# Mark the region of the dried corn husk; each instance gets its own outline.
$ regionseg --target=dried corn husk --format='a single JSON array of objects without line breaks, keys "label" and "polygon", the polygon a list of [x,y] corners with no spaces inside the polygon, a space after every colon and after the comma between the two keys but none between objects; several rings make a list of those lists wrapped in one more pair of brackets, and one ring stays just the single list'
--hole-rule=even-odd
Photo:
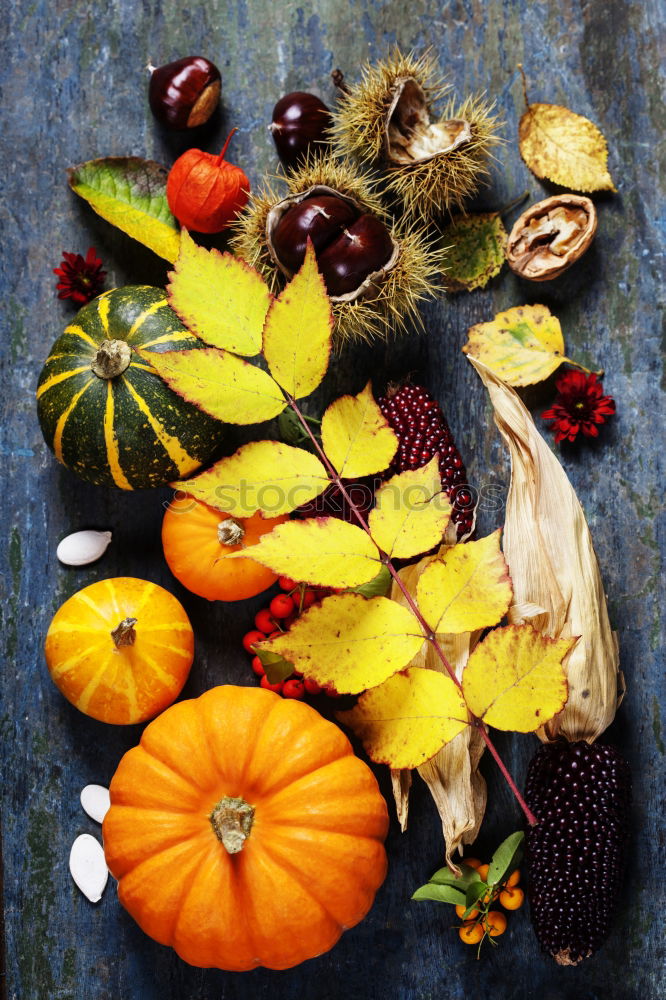
[{"label": "dried corn husk", "polygon": [[551,638],[581,636],[565,662],[569,686],[569,698],[563,711],[537,733],[544,743],[561,735],[570,741],[585,740],[591,743],[611,724],[624,692],[616,634],[611,630],[603,585],[589,529],[580,503],[560,463],[536,429],[531,416],[515,392],[481,362],[469,358],[489,391],[497,426],[510,451],[512,472],[506,511],[504,551],[513,584],[515,605],[508,613],[511,624],[526,622]]},{"label": "dried corn husk", "polygon": [[[486,744],[477,729],[468,727],[417,770],[428,786],[441,816],[444,837],[446,862],[457,875],[461,873],[452,860],[456,850],[476,839],[485,812],[486,800],[486,783],[477,769]],[[438,635],[438,640],[449,662],[459,677],[481,633],[477,632],[458,635]],[[404,832],[407,825],[409,790],[411,785],[411,771],[395,771],[391,772],[398,819]],[[410,666],[424,667],[444,672],[444,667],[429,642],[411,662]],[[401,571],[400,575],[411,594],[415,594],[418,578],[433,557],[429,556]],[[391,598],[406,607],[406,601],[399,587],[394,583]]]}]

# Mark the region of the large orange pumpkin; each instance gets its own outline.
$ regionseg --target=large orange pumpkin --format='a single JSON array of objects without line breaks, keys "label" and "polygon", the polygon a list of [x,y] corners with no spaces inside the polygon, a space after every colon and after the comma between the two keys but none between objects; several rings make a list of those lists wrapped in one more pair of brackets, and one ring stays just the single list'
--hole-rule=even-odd
[{"label": "large orange pumpkin", "polygon": [[258,512],[246,519],[232,518],[188,496],[183,496],[172,500],[163,519],[162,540],[165,558],[173,575],[190,591],[209,600],[235,601],[255,596],[274,584],[278,577],[271,570],[249,558],[231,559],[225,558],[231,553],[256,544],[263,535],[288,519],[288,514],[266,519]]},{"label": "large orange pumpkin", "polygon": [[182,689],[191,668],[194,652],[193,632],[185,610],[175,597],[158,585],[141,579],[120,577],[97,582],[76,593],[61,606],[53,618],[45,640],[46,661],[52,679],[64,696],[82,712],[100,721],[117,724],[139,723],[151,718],[173,702]]},{"label": "large orange pumpkin", "polygon": [[173,948],[189,964],[241,972],[260,965],[283,970],[331,949],[345,929],[357,924],[367,913],[387,871],[383,843],[388,825],[386,805],[371,771],[356,755],[344,734],[305,703],[284,700],[264,689],[222,686],[171,707],[145,729],[139,746],[124,755],[110,785],[111,807],[102,825],[107,863],[117,880],[120,901],[150,937]]}]

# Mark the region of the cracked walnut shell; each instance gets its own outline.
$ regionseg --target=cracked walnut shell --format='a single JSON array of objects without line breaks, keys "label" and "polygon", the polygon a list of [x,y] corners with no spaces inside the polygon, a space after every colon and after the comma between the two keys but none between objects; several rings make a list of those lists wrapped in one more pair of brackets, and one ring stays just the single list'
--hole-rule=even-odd
[{"label": "cracked walnut shell", "polygon": [[561,194],[541,201],[533,205],[518,218],[509,236],[506,253],[509,266],[519,276],[534,281],[545,281],[557,277],[565,271],[588,249],[596,233],[597,217],[594,203],[587,197],[571,194]]}]

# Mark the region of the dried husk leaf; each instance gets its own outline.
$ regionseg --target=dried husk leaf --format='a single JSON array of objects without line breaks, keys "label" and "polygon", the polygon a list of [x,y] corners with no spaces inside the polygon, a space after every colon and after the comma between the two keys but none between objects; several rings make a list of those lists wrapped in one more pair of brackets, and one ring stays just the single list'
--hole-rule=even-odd
[{"label": "dried husk leaf", "polygon": [[495,413],[495,421],[511,455],[511,480],[507,498],[504,549],[514,589],[514,605],[509,611],[510,624],[528,623],[550,638],[581,637],[564,662],[569,684],[569,698],[563,711],[537,733],[544,743],[563,735],[567,740],[594,742],[612,722],[624,692],[616,635],[611,629],[601,575],[583,510],[563,468],[535,427],[532,417],[513,389],[501,381],[486,365],[469,357],[488,390]]},{"label": "dried husk leaf", "polygon": [[[476,727],[468,727],[447,744],[432,758],[416,769],[429,788],[440,815],[445,843],[445,859],[452,871],[459,876],[460,872],[453,860],[454,852],[475,841],[485,812],[486,800],[486,783],[477,769],[486,744]],[[438,635],[438,640],[457,677],[461,678],[464,667],[481,634],[481,631],[456,635]],[[409,789],[411,784],[411,772],[392,771],[393,790],[399,821],[404,832],[407,825]],[[400,575],[411,594],[415,594],[418,578],[434,557],[428,556],[400,571]],[[429,642],[408,665],[427,668],[444,672],[444,667]],[[391,598],[405,607],[406,601],[399,587],[394,583]]]},{"label": "dried husk leaf", "polygon": [[408,769],[391,769],[391,773],[392,790],[396,807],[397,818],[400,826],[401,832],[405,832],[408,824],[409,800],[409,796],[412,783],[412,772]]}]

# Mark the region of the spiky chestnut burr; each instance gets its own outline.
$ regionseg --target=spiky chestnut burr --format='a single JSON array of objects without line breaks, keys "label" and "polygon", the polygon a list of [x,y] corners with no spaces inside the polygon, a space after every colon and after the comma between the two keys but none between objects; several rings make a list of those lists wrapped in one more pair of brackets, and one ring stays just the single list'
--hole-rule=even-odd
[{"label": "spiky chestnut burr", "polygon": [[336,196],[353,204],[356,215],[370,214],[380,220],[389,231],[395,252],[389,261],[371,274],[359,289],[332,297],[336,345],[339,349],[348,340],[386,339],[405,328],[410,321],[421,322],[417,308],[422,300],[437,294],[439,277],[444,263],[444,254],[433,247],[418,229],[402,222],[391,223],[370,179],[354,167],[326,155],[313,157],[286,178],[287,193],[283,196],[270,186],[255,194],[235,225],[231,242],[236,253],[264,275],[273,293],[279,292],[289,277],[288,269],[280,266],[273,241],[275,229],[283,213],[292,205],[314,196]]},{"label": "spiky chestnut burr", "polygon": [[613,746],[596,743],[562,741],[541,746],[530,763],[524,797],[539,821],[526,834],[526,857],[529,875],[528,892],[531,919],[540,944],[560,965],[577,965],[596,951],[610,933],[614,909],[620,892],[626,860],[631,792],[629,765]]},{"label": "spiky chestnut burr", "polygon": [[333,113],[332,137],[337,155],[351,156],[384,171],[384,190],[401,200],[407,213],[424,221],[437,219],[462,207],[465,201],[475,194],[488,172],[488,161],[493,147],[499,140],[496,134],[500,124],[494,112],[494,107],[481,96],[470,97],[461,103],[450,99],[438,120],[432,120],[432,106],[444,97],[448,89],[438,77],[434,59],[428,53],[418,58],[412,54],[404,55],[396,49],[383,61],[363,67],[361,81],[342,91],[338,108]]},{"label": "spiky chestnut burr", "polygon": [[389,389],[386,396],[379,400],[380,409],[399,440],[399,447],[392,465],[392,472],[401,472],[420,468],[438,454],[442,487],[453,507],[451,519],[456,526],[458,539],[470,536],[474,526],[474,505],[472,495],[468,487],[466,470],[442,410],[436,400],[421,386],[406,384],[399,388]]}]

